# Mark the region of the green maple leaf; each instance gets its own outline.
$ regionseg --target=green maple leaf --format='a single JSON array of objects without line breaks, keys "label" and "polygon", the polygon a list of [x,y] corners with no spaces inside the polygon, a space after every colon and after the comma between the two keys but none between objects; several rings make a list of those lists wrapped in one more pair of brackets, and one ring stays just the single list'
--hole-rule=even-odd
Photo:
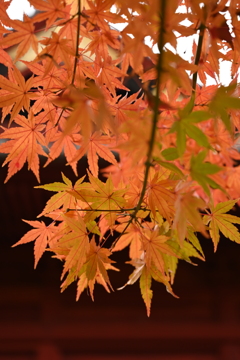
[{"label": "green maple leaf", "polygon": [[220,117],[224,124],[227,130],[232,134],[233,130],[233,128],[230,117],[227,111],[227,109],[240,109],[240,99],[236,97],[231,96],[231,94],[235,89],[235,84],[227,87],[221,86],[217,91],[214,97],[209,105],[209,111],[211,111],[216,117]]},{"label": "green maple leaf", "polygon": [[206,194],[210,196],[210,192],[209,187],[210,186],[213,188],[218,188],[222,190],[224,190],[208,175],[213,175],[221,170],[221,168],[215,164],[204,162],[204,160],[206,156],[206,153],[207,152],[203,151],[196,155],[197,156],[192,156],[190,166],[190,172],[192,179],[198,182],[202,187],[206,193]]},{"label": "green maple leaf", "polygon": [[208,112],[200,111],[196,111],[186,116],[175,122],[169,132],[172,133],[176,132],[177,136],[177,148],[179,156],[182,156],[185,151],[186,145],[186,136],[193,139],[201,146],[208,148],[210,147],[207,137],[200,128],[198,128],[195,124],[208,119],[212,116]]}]

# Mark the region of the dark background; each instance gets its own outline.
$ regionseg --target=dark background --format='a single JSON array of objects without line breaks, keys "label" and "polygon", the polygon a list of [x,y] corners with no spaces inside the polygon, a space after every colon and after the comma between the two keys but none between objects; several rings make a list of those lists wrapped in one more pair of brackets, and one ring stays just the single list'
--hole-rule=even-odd
[{"label": "dark background", "polygon": [[[0,169],[0,202],[1,206],[0,227],[1,238],[0,253],[0,360],[33,360],[119,359],[141,360],[145,359],[178,360],[240,360],[240,246],[228,240],[221,239],[217,253],[213,255],[213,248],[210,239],[202,239],[201,243],[206,254],[206,262],[199,262],[198,267],[180,261],[173,290],[181,299],[176,299],[167,293],[164,286],[153,282],[154,291],[151,316],[147,318],[144,304],[141,297],[138,283],[108,294],[101,286],[96,286],[94,303],[86,291],[77,303],[75,299],[76,293],[76,284],[71,285],[64,293],[60,294],[60,278],[62,267],[60,260],[52,259],[50,253],[44,254],[35,271],[33,267],[33,243],[11,248],[31,227],[20,220],[35,220],[52,193],[39,189],[32,189],[37,183],[34,175],[25,168],[3,185],[7,171],[6,167]],[[40,171],[42,184],[61,181],[61,171],[74,181],[76,179],[70,168],[65,166],[63,156]],[[110,271],[110,279],[115,290],[126,282],[132,267],[124,263],[128,257],[124,254],[115,256],[118,267],[123,269],[120,273]],[[85,158],[79,165],[79,177],[84,174],[86,166]]]}]

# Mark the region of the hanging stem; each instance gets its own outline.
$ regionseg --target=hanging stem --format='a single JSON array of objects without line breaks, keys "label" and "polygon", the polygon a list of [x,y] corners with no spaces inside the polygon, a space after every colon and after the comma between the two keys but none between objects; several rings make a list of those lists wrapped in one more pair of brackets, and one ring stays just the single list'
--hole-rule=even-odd
[{"label": "hanging stem", "polygon": [[73,72],[71,83],[72,86],[74,84],[74,80],[76,75],[77,61],[78,63],[79,53],[79,48],[78,50],[79,45],[80,29],[81,11],[81,0],[78,0],[78,13],[77,30],[77,34],[76,45],[75,56]]},{"label": "hanging stem", "polygon": [[150,167],[152,166],[152,157],[155,141],[159,111],[160,101],[161,103],[160,96],[161,72],[163,58],[162,54],[164,45],[164,23],[166,4],[166,0],[162,0],[161,5],[159,11],[159,17],[160,21],[158,42],[158,46],[160,54],[159,54],[157,63],[156,68],[157,75],[156,88],[156,95],[154,98],[153,115],[152,122],[151,133],[149,141],[149,146],[147,154],[147,158],[145,164],[145,170],[142,188],[138,202],[132,214],[130,214],[131,218],[125,227],[123,231],[119,236],[113,243],[110,250],[114,247],[121,236],[125,233],[127,229],[136,217],[137,214],[141,207],[146,191]]},{"label": "hanging stem", "polygon": [[166,0],[162,0],[161,3],[160,11],[159,15],[160,19],[160,27],[159,32],[158,45],[160,53],[158,57],[158,61],[156,67],[157,76],[156,87],[156,97],[154,98],[153,115],[151,133],[149,142],[149,146],[147,155],[147,159],[145,163],[145,172],[144,177],[143,184],[139,200],[133,215],[134,217],[140,209],[146,190],[148,177],[150,168],[152,165],[152,156],[155,140],[159,112],[160,100],[160,95],[161,73],[163,56],[162,55],[164,44],[164,21],[166,4]]},{"label": "hanging stem", "polygon": [[[199,37],[197,49],[195,60],[195,65],[199,65],[200,58],[202,50],[203,41],[205,29],[205,25],[201,23],[199,29],[200,32]],[[197,71],[193,74],[192,85],[192,99],[195,99],[196,88],[197,82],[198,71]],[[194,104],[194,101],[193,102]]]}]

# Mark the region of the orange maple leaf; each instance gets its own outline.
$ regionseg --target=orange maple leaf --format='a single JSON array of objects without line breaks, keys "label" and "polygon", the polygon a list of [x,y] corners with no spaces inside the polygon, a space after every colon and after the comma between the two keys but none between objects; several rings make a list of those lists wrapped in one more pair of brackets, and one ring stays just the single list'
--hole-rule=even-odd
[{"label": "orange maple leaf", "polygon": [[16,243],[11,247],[13,247],[30,242],[35,241],[34,248],[34,256],[35,258],[34,267],[35,269],[38,263],[38,262],[42,256],[50,240],[54,235],[55,234],[57,229],[54,225],[55,224],[51,224],[47,226],[42,222],[36,221],[32,221],[22,220],[35,228],[29,231]]},{"label": "orange maple leaf", "polygon": [[139,96],[140,91],[138,91],[138,92],[130,96],[129,97],[127,93],[125,96],[121,97],[120,96],[110,97],[106,100],[109,106],[110,111],[114,114],[117,124],[119,125],[122,123],[126,122],[127,119],[129,115],[129,111],[135,111],[137,112],[144,109],[146,106],[145,102],[142,100],[142,96]]},{"label": "orange maple leaf", "polygon": [[0,14],[1,22],[5,25],[9,27],[10,27],[10,24],[11,20],[8,15],[7,11],[6,11],[10,5],[12,0],[11,0],[7,2],[5,1],[7,0],[0,0]]},{"label": "orange maple leaf", "polygon": [[38,53],[38,40],[34,33],[34,27],[33,20],[24,13],[24,21],[16,20],[11,20],[10,25],[15,31],[5,37],[0,41],[0,45],[4,48],[7,48],[16,44],[19,44],[17,48],[16,56],[15,57],[15,61],[19,60],[23,55],[27,53],[30,47],[31,46],[36,54]]},{"label": "orange maple leaf", "polygon": [[111,8],[113,4],[114,3],[110,0],[97,0],[93,2],[88,0],[89,9],[85,10],[85,14],[90,18],[90,23],[88,23],[88,26],[98,26],[103,29],[105,30],[109,30],[109,22],[113,23],[118,22],[124,22],[120,15],[110,11]]},{"label": "orange maple leaf", "polygon": [[100,85],[100,89],[104,84],[112,94],[116,96],[116,88],[125,90],[126,91],[130,91],[127,87],[123,85],[121,81],[117,79],[125,75],[120,69],[115,66],[110,56],[108,56],[108,58],[104,60],[103,61],[100,57],[96,57],[96,60],[94,64],[94,68],[96,80],[96,84]]},{"label": "orange maple leaf", "polygon": [[22,61],[28,68],[33,74],[37,75],[34,79],[34,87],[40,87],[44,89],[46,89],[47,94],[48,94],[54,91],[60,90],[65,86],[67,79],[67,72],[62,68],[53,67],[45,74],[46,70],[49,66],[48,63],[53,61],[50,59],[43,59],[42,64],[38,62],[38,63],[34,62]]},{"label": "orange maple leaf", "polygon": [[62,216],[67,226],[66,233],[59,241],[51,250],[58,254],[59,253],[65,253],[65,262],[64,267],[61,278],[63,278],[66,272],[71,270],[70,277],[73,271],[76,276],[78,274],[82,266],[86,260],[86,257],[89,250],[89,240],[87,231],[86,226],[82,219],[78,214],[77,220],[65,215]]},{"label": "orange maple leaf", "polygon": [[166,254],[171,255],[177,257],[177,256],[171,248],[166,243],[165,245],[166,242],[169,238],[168,237],[163,235],[159,235],[159,233],[158,229],[154,230],[146,230],[142,232],[142,240],[143,248],[145,252],[145,260],[147,268],[151,269],[153,263],[156,267],[162,274],[164,277],[165,273],[165,268],[164,263],[163,254]]},{"label": "orange maple leaf", "polygon": [[[13,62],[9,54],[2,49],[0,49],[0,63],[5,65],[7,67],[12,68],[13,66]],[[1,29],[1,24],[0,26],[0,31]],[[5,27],[4,30],[5,32]]]},{"label": "orange maple leaf", "polygon": [[[70,135],[66,135],[63,137],[61,131],[56,131],[55,135],[51,136],[51,142],[54,142],[50,149],[50,151],[48,155],[49,157],[47,161],[44,166],[45,167],[46,166],[60,155],[63,150],[65,155],[65,156],[68,162],[72,168],[76,176],[77,176],[77,160],[71,160],[75,157],[77,150],[76,144],[78,144],[79,143],[81,139],[81,135],[79,133],[79,129],[77,128],[75,132],[74,132]],[[59,125],[65,124],[66,120],[65,119],[61,119],[59,123]],[[64,127],[66,125],[63,125],[63,129]]]},{"label": "orange maple leaf", "polygon": [[203,200],[194,196],[192,191],[188,189],[188,192],[179,193],[176,199],[175,206],[176,211],[172,227],[172,229],[177,229],[179,242],[182,247],[182,245],[187,233],[187,227],[191,224],[195,230],[193,231],[198,231],[207,236],[207,233],[200,214],[198,209],[205,208],[205,204]]},{"label": "orange maple leaf", "polygon": [[[128,228],[126,232],[121,235],[121,236],[112,250],[113,252],[122,250],[123,249],[128,246],[130,246],[129,251],[129,257],[132,259],[140,259],[141,255],[143,251],[141,237],[141,228],[136,224],[132,223]],[[120,233],[122,233],[123,232],[126,226],[126,224],[120,224],[114,229]]]},{"label": "orange maple leaf", "polygon": [[90,51],[92,55],[98,53],[98,55],[102,57],[103,58],[107,58],[109,53],[108,46],[112,47],[110,48],[118,49],[120,45],[119,39],[119,32],[115,30],[104,30],[100,32],[98,31],[93,31],[89,33],[89,37],[90,36],[92,40],[88,45],[86,49],[86,51]]},{"label": "orange maple leaf", "polygon": [[112,139],[105,135],[101,135],[101,132],[97,131],[92,134],[89,138],[88,141],[85,139],[82,144],[80,148],[70,162],[70,165],[75,162],[79,160],[87,153],[87,157],[90,170],[92,174],[96,177],[98,176],[99,167],[98,166],[98,156],[102,158],[112,164],[116,166],[117,162],[113,154],[106,145],[107,144],[111,143]]},{"label": "orange maple leaf", "polygon": [[32,87],[34,87],[34,77],[29,78],[26,82],[23,76],[19,70],[14,66],[13,69],[9,68],[9,80],[4,77],[0,74],[0,87],[4,90],[0,90],[0,108],[7,108],[7,112],[5,112],[5,115],[11,111],[10,122],[16,117],[23,108],[28,111],[30,107],[30,99],[34,99],[38,98],[38,94],[33,92],[29,92]]},{"label": "orange maple leaf", "polygon": [[119,270],[110,264],[115,262],[111,260],[110,261],[109,257],[111,253],[109,249],[100,247],[99,245],[96,245],[95,238],[93,237],[90,243],[90,247],[89,251],[87,255],[86,261],[79,273],[80,278],[78,282],[77,299],[78,300],[80,296],[84,289],[88,286],[90,291],[91,298],[94,300],[93,291],[94,293],[94,287],[96,282],[102,285],[109,293],[111,288],[113,291],[108,275],[107,270],[110,269],[118,271]]},{"label": "orange maple leaf", "polygon": [[[73,87],[68,88],[65,93],[54,102],[58,106],[65,108],[71,108],[72,110],[69,117],[67,119],[66,125],[63,131],[63,136],[71,134],[76,125],[80,125],[83,138],[89,138],[90,134],[92,134],[93,129],[96,125],[100,126],[101,120],[103,115],[107,117],[103,101],[103,96],[100,91],[99,87],[89,85],[88,92],[73,88]],[[93,107],[94,99],[93,101],[91,97],[99,99],[99,109],[94,112]],[[100,115],[100,110],[103,112]],[[104,118],[104,122],[106,121]]]},{"label": "orange maple leaf", "polygon": [[25,116],[17,115],[13,121],[19,126],[8,129],[3,128],[4,132],[0,136],[1,139],[11,139],[8,141],[0,145],[0,152],[5,153],[9,153],[2,166],[3,166],[9,163],[8,170],[8,174],[5,182],[18,171],[21,169],[26,161],[28,162],[28,169],[31,169],[37,178],[38,182],[40,182],[39,173],[39,159],[38,155],[48,156],[41,147],[45,145],[45,139],[42,134],[42,131],[46,126],[39,121],[40,115],[34,115],[32,111],[31,111],[28,118],[23,117]]},{"label": "orange maple leaf", "polygon": [[161,215],[171,223],[171,219],[174,213],[174,205],[176,197],[172,189],[176,184],[175,180],[165,179],[163,180],[159,179],[158,173],[156,173],[153,179],[149,181],[147,193],[148,197],[148,204],[154,216],[155,216],[157,209]]},{"label": "orange maple leaf", "polygon": [[46,27],[47,29],[52,25],[54,24],[55,20],[61,19],[65,19],[69,14],[70,9],[70,5],[67,5],[65,1],[63,0],[29,0],[30,4],[34,6],[37,9],[41,11],[41,12],[35,15],[34,18],[34,22],[37,22],[46,21]]},{"label": "orange maple leaf", "polygon": [[43,50],[39,53],[37,58],[34,60],[37,61],[41,60],[45,57],[49,57],[53,60],[48,62],[47,61],[47,65],[45,69],[45,74],[46,74],[56,65],[58,66],[59,59],[64,62],[69,73],[72,71],[71,66],[71,64],[70,55],[74,56],[75,55],[75,51],[71,48],[69,39],[65,39],[60,38],[59,34],[52,32],[52,37],[50,38],[44,38],[46,39],[40,41],[40,43],[44,46]]}]

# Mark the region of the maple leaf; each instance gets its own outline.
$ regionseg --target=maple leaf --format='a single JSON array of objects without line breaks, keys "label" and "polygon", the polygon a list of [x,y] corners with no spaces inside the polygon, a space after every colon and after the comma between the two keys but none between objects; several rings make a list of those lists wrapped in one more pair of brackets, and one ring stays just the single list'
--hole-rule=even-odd
[{"label": "maple leaf", "polygon": [[[11,68],[14,66],[13,63],[13,62],[9,54],[2,49],[0,49],[0,63],[5,65],[6,67]],[[4,30],[5,32],[5,27]]]},{"label": "maple leaf", "polygon": [[4,90],[0,90],[0,107],[5,108],[3,107],[8,107],[7,114],[11,111],[10,120],[10,124],[13,119],[23,108],[28,111],[30,107],[30,99],[35,99],[38,97],[38,93],[28,92],[34,85],[34,77],[29,78],[26,82],[23,76],[19,70],[13,65],[13,69],[9,67],[9,80],[4,77],[0,75],[0,87],[6,91],[2,94],[1,92]]},{"label": "maple leaf", "polygon": [[[115,252],[115,251],[119,251],[130,245],[129,251],[129,255],[131,259],[136,259],[140,258],[142,252],[141,231],[140,227],[136,224],[132,223],[125,232],[120,238],[117,242],[112,251]],[[116,226],[115,230],[121,233],[123,232],[126,225],[124,224],[119,224],[121,225]]]},{"label": "maple leaf", "polygon": [[63,0],[29,0],[30,4],[36,8],[37,9],[41,11],[41,12],[35,15],[34,18],[34,22],[40,22],[44,20],[45,21],[46,19],[46,28],[48,28],[52,25],[53,25],[55,20],[59,19],[65,19],[68,14],[69,14],[70,6],[65,4],[67,3]]},{"label": "maple leaf", "polygon": [[76,125],[80,125],[81,129],[81,134],[84,139],[88,139],[90,135],[96,127],[96,126],[101,129],[105,132],[110,133],[105,129],[110,129],[114,131],[114,126],[108,121],[109,115],[104,103],[104,99],[103,95],[98,86],[94,85],[90,83],[87,89],[82,90],[71,87],[67,89],[67,90],[59,99],[54,102],[57,106],[61,106],[63,108],[71,108],[72,110],[69,117],[68,116],[66,126],[63,130],[63,136],[70,134]]},{"label": "maple leaf", "polygon": [[149,181],[147,194],[148,196],[148,203],[151,210],[154,216],[156,215],[156,210],[158,210],[161,215],[170,222],[173,216],[174,212],[175,195],[172,190],[172,189],[176,184],[174,180],[167,179],[165,180],[160,180],[157,172],[151,181]]},{"label": "maple leaf", "polygon": [[131,260],[126,263],[133,265],[135,267],[134,271],[130,274],[128,282],[123,286],[119,288],[118,289],[118,290],[122,290],[124,288],[128,285],[131,285],[135,283],[140,277],[142,273],[143,269],[145,265],[144,257],[144,251],[139,258]]},{"label": "maple leaf", "polygon": [[38,154],[40,155],[47,156],[42,147],[45,145],[45,139],[42,134],[42,131],[46,126],[39,121],[40,115],[35,116],[31,110],[28,118],[23,117],[25,116],[17,115],[13,121],[19,126],[8,129],[4,129],[4,132],[0,136],[1,139],[11,139],[8,141],[0,145],[0,152],[5,153],[9,153],[2,166],[3,166],[9,163],[8,168],[8,174],[5,182],[18,171],[21,169],[26,161],[28,162],[28,169],[32,170],[36,177],[39,183],[40,182],[39,173],[39,159]]},{"label": "maple leaf", "polygon": [[163,235],[159,235],[159,234],[158,230],[145,230],[142,234],[142,240],[143,248],[145,252],[145,260],[147,268],[151,269],[152,263],[156,266],[156,267],[162,274],[164,277],[165,273],[165,268],[163,254],[165,253],[177,257],[176,253],[169,247],[166,243],[169,238],[168,237]]},{"label": "maple leaf", "polygon": [[66,215],[63,215],[63,218],[67,226],[66,230],[65,228],[66,233],[51,250],[58,254],[61,253],[65,254],[65,261],[63,270],[61,278],[63,278],[68,271],[72,270],[74,272],[70,272],[71,278],[73,275],[77,276],[80,270],[86,259],[87,254],[89,250],[89,240],[87,231],[86,226],[82,219],[78,214],[77,220]]},{"label": "maple leaf", "polygon": [[152,278],[151,274],[149,270],[146,266],[144,266],[140,278],[140,286],[142,297],[145,303],[147,310],[147,315],[149,318],[150,314],[151,302],[153,294],[153,292],[151,289],[151,283]]},{"label": "maple leaf", "polygon": [[183,191],[183,192],[179,191],[179,193],[176,198],[175,207],[176,210],[172,228],[177,230],[179,243],[182,245],[187,233],[187,229],[190,223],[192,225],[195,231],[201,231],[206,237],[207,233],[200,214],[198,209],[205,209],[205,203],[201,198],[197,198],[193,195],[193,191],[188,190],[188,192]]},{"label": "maple leaf", "polygon": [[240,220],[239,217],[225,213],[227,212],[232,209],[232,208],[236,203],[239,199],[235,200],[231,200],[217,204],[216,206],[211,208],[211,212],[204,216],[203,220],[205,224],[210,226],[209,232],[213,242],[214,246],[214,251],[216,251],[220,238],[219,231],[227,238],[240,244],[240,234],[237,228],[232,224],[235,223],[240,224]]},{"label": "maple leaf", "polygon": [[34,33],[34,27],[33,20],[24,13],[24,17],[23,21],[19,20],[11,20],[10,25],[15,31],[5,37],[0,41],[0,45],[4,48],[12,46],[16,44],[19,44],[17,48],[16,56],[15,57],[15,61],[23,57],[23,55],[27,53],[30,47],[32,47],[35,53],[38,54],[38,42],[37,38]]},{"label": "maple leaf", "polygon": [[134,271],[130,274],[128,282],[123,286],[117,289],[120,290],[124,289],[127,285],[131,285],[135,283],[138,279],[140,279],[139,283],[142,297],[145,303],[147,311],[147,316],[150,316],[151,301],[152,299],[153,293],[151,289],[152,278],[151,273],[149,268],[147,268],[144,259],[144,254],[143,251],[140,257],[141,258],[133,259],[132,261],[128,261],[127,263],[132,265],[135,267]]},{"label": "maple leaf", "polygon": [[[71,67],[71,64],[69,55],[75,56],[74,50],[69,46],[69,39],[61,39],[59,35],[54,32],[52,32],[52,37],[41,40],[41,44],[45,46],[43,50],[38,54],[38,59],[44,58],[44,55],[49,56],[57,63],[57,62],[59,58],[63,60],[68,69]],[[48,65],[45,70],[45,74],[46,74],[51,70],[54,65],[54,61],[50,62],[48,62]]]},{"label": "maple leaf", "polygon": [[41,40],[41,44],[45,46],[44,47],[43,50],[39,53],[35,61],[42,59],[46,56],[51,58],[54,61],[51,61],[47,62],[47,65],[45,69],[45,74],[46,74],[51,71],[55,64],[58,64],[59,59],[61,59],[65,64],[70,73],[71,66],[70,55],[74,56],[75,54],[74,50],[69,46],[70,40],[68,39],[61,39],[58,33],[52,32],[52,37]]},{"label": "maple leaf", "polygon": [[119,22],[123,22],[123,20],[119,15],[115,13],[110,11],[112,4],[113,6],[113,1],[111,0],[98,0],[94,1],[88,1],[88,3],[89,9],[85,10],[85,15],[91,19],[91,24],[94,24],[94,26],[98,26],[103,29],[107,31],[109,30],[109,22],[112,23]]},{"label": "maple leaf", "polygon": [[[167,277],[152,263],[150,268],[146,265],[144,252],[142,251],[140,257],[127,262],[135,267],[134,271],[130,274],[128,282],[118,290],[124,289],[127,285],[131,285],[135,283],[140,278],[139,284],[141,292],[142,297],[145,303],[147,311],[147,316],[150,316],[151,303],[153,292],[151,289],[152,278],[158,282],[163,283],[166,287],[168,292],[170,292],[173,296],[177,297],[173,292],[170,284]],[[163,255],[166,256],[166,254]]]},{"label": "maple leaf", "polygon": [[120,78],[125,75],[120,69],[115,66],[110,56],[104,61],[100,59],[96,59],[94,66],[95,68],[96,79],[96,83],[100,86],[105,85],[112,94],[116,96],[116,88],[126,90],[124,91],[129,91],[129,89],[125,86],[122,83],[118,78]]},{"label": "maple leaf", "polygon": [[7,1],[5,0],[0,0],[0,14],[1,22],[5,25],[9,27],[10,27],[10,23],[11,21],[6,10],[7,10],[10,5],[12,0]]},{"label": "maple leaf", "polygon": [[[94,269],[95,267],[93,263],[94,259],[91,259],[90,262],[86,261],[81,270],[79,274],[80,278],[78,282],[77,295],[77,300],[78,300],[83,290],[88,286],[90,291],[91,298],[94,300],[93,294],[95,283],[98,283],[104,287],[107,292],[113,289],[110,282],[108,277],[107,270],[119,271],[120,270],[111,264],[115,262],[111,260],[110,261],[109,257],[111,253],[108,249],[99,247],[95,243],[95,239],[93,238],[90,244],[90,250],[87,257],[89,256],[95,257],[95,261],[97,262],[97,266],[95,276],[94,278],[89,280],[87,277],[87,271],[89,271],[89,266],[93,265]],[[90,272],[93,273],[91,268]]]},{"label": "maple leaf", "polygon": [[[39,90],[38,93],[38,98],[34,103],[31,109],[35,114],[39,114],[42,118],[42,122],[46,122],[49,120],[51,121],[52,125],[56,123],[57,108],[53,105],[54,100],[58,97],[54,94],[47,92],[43,90]],[[48,130],[46,127],[46,131]],[[47,135],[46,138],[47,140]]]},{"label": "maple leaf", "polygon": [[108,137],[110,136],[102,135],[100,131],[96,131],[88,139],[84,139],[81,146],[79,150],[77,150],[76,155],[69,160],[70,166],[74,162],[80,160],[87,152],[87,157],[90,171],[96,178],[98,175],[99,168],[98,165],[98,155],[105,160],[112,164],[116,165],[117,162],[112,152],[108,148],[105,144],[109,144],[113,141]]},{"label": "maple leaf", "polygon": [[[199,243],[197,243],[197,245],[200,250],[198,251],[192,244],[189,240],[184,240],[184,241],[181,246],[175,240],[169,240],[167,244],[171,248],[173,252],[174,251],[178,258],[188,262],[192,264],[194,264],[191,260],[190,258],[193,257],[198,258],[204,261],[204,258],[200,252],[201,251],[202,251]],[[195,240],[192,242],[196,243],[194,234],[191,229],[190,231],[189,229],[189,236],[188,236],[191,240]],[[168,266],[168,261],[170,256],[167,254],[166,256],[164,253],[164,259]],[[166,258],[168,258],[167,260],[166,262]]]},{"label": "maple leaf", "polygon": [[199,145],[208,148],[209,144],[207,137],[201,129],[194,125],[195,124],[208,119],[212,116],[208,113],[203,111],[197,111],[182,117],[179,121],[175,121],[171,128],[169,133],[177,132],[177,147],[179,156],[182,156],[184,154],[186,146],[186,134],[190,138],[194,139]]},{"label": "maple leaf", "polygon": [[109,257],[111,253],[109,249],[100,247],[99,244],[97,247],[94,237],[93,237],[90,243],[90,248],[87,257],[85,265],[79,275],[81,278],[81,272],[85,272],[88,283],[90,286],[90,293],[93,301],[94,300],[93,296],[94,284],[97,277],[101,276],[104,283],[108,287],[112,288],[107,272],[108,264],[114,263],[114,261],[110,260]]},{"label": "maple leaf", "polygon": [[109,177],[105,183],[94,177],[88,172],[89,179],[93,190],[88,189],[82,191],[79,195],[78,191],[74,192],[70,192],[78,199],[82,199],[84,198],[87,202],[92,204],[89,207],[89,211],[85,218],[86,222],[93,220],[98,216],[101,211],[105,211],[105,218],[108,222],[110,228],[112,228],[115,223],[117,211],[122,209],[126,201],[123,197],[127,189],[113,191],[114,189],[111,177]]},{"label": "maple leaf", "polygon": [[178,239],[178,234],[172,232],[172,239],[168,240],[167,243],[172,250],[174,251],[177,256],[172,256],[168,254],[163,254],[166,272],[169,276],[169,280],[164,279],[166,278],[161,278],[161,273],[159,281],[156,277],[156,268],[152,273],[153,278],[158,281],[164,283],[166,287],[168,292],[169,292],[175,297],[177,296],[174,294],[168,281],[170,280],[170,283],[173,284],[178,264],[179,259],[186,261],[193,265],[197,265],[192,262],[191,257],[199,258],[203,261],[205,260],[203,252],[199,241],[196,236],[193,232],[189,226],[187,236],[187,240],[184,240],[180,247]]},{"label": "maple leaf", "polygon": [[73,186],[71,181],[62,173],[63,183],[59,182],[37,186],[36,188],[46,189],[45,190],[57,192],[57,194],[53,195],[48,201],[43,211],[38,217],[42,216],[46,214],[54,211],[60,208],[63,212],[69,209],[74,209],[78,206],[80,206],[84,203],[81,202],[77,203],[73,195],[77,195],[81,200],[84,200],[84,196],[80,194],[82,194],[83,189],[88,189],[91,185],[88,183],[82,183],[85,177],[78,179],[74,186]]},{"label": "maple leaf", "polygon": [[62,68],[53,67],[45,74],[46,70],[49,66],[48,63],[53,61],[50,59],[43,59],[42,64],[34,62],[23,61],[23,60],[20,62],[24,63],[33,74],[37,75],[34,79],[34,87],[41,87],[46,90],[46,91],[49,96],[49,93],[62,89],[67,80],[67,72]]},{"label": "maple leaf", "polygon": [[108,46],[112,47],[110,48],[118,49],[120,45],[120,43],[118,39],[119,37],[119,32],[115,30],[111,30],[107,29],[109,30],[104,30],[100,32],[98,31],[93,31],[89,33],[89,37],[90,36],[92,40],[91,41],[88,45],[86,49],[88,51],[90,51],[91,55],[98,53],[98,55],[102,56],[102,58],[107,58],[109,53]]},{"label": "maple leaf", "polygon": [[232,134],[233,130],[231,120],[229,114],[228,115],[227,109],[239,109],[240,107],[240,99],[231,95],[235,89],[236,86],[237,85],[233,84],[227,87],[222,86],[216,91],[215,95],[209,105],[209,110],[212,111],[215,116],[220,118],[226,127],[227,130]]},{"label": "maple leaf", "polygon": [[11,247],[14,247],[18,245],[28,243],[34,241],[35,241],[34,248],[34,256],[35,258],[34,267],[35,269],[38,263],[38,262],[42,256],[49,242],[56,232],[56,228],[54,224],[51,224],[47,226],[42,222],[36,221],[32,221],[22,220],[35,228],[29,231],[16,243]]},{"label": "maple leaf", "polygon": [[220,171],[221,169],[218,165],[205,162],[203,162],[206,156],[206,152],[202,150],[198,155],[194,156],[192,156],[191,161],[191,169],[190,171],[192,179],[197,181],[202,187],[208,196],[209,195],[210,195],[209,185],[213,188],[221,188],[209,175],[215,174],[216,173]]},{"label": "maple leaf", "polygon": [[[51,136],[51,142],[54,142],[50,149],[50,151],[48,155],[48,159],[44,166],[45,167],[46,166],[60,155],[63,150],[67,160],[71,166],[76,176],[77,176],[77,161],[73,160],[71,160],[75,157],[74,155],[76,154],[77,150],[76,144],[80,142],[81,136],[79,133],[79,129],[76,129],[75,133],[70,134],[72,135],[67,135],[63,137],[61,131],[56,131],[55,135]],[[63,124],[63,128],[66,121],[65,119],[61,119],[59,126]]]},{"label": "maple leaf", "polygon": [[126,94],[126,95],[121,97],[120,95],[112,98],[107,99],[111,113],[113,113],[115,117],[117,124],[119,124],[124,123],[127,119],[129,115],[129,111],[136,111],[141,110],[145,107],[144,105],[144,101],[142,100],[142,96],[139,96],[140,91],[136,93],[131,95]]}]

